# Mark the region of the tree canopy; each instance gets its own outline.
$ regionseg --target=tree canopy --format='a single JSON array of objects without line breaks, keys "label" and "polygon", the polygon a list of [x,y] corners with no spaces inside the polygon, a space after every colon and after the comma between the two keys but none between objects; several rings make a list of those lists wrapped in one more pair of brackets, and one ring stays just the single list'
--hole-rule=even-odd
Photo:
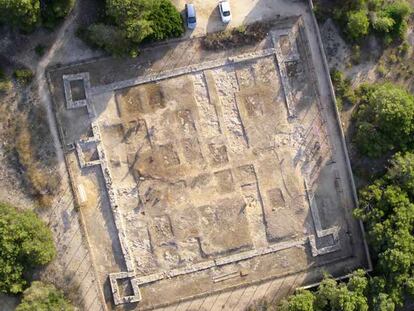
[{"label": "tree canopy", "polygon": [[373,157],[378,157],[390,151],[406,150],[413,144],[414,122],[414,97],[406,90],[400,87],[390,83],[381,84],[365,85],[359,89],[358,94],[360,104],[354,116],[356,127],[355,141],[359,150],[364,154]]},{"label": "tree canopy", "polygon": [[22,292],[28,283],[25,277],[26,273],[35,267],[49,263],[55,257],[55,249],[51,232],[48,228],[33,212],[29,211],[19,212],[14,207],[0,202],[0,292],[16,294]]},{"label": "tree canopy", "polygon": [[39,23],[40,19],[40,0],[0,0],[0,22],[2,22],[28,31],[32,29]]},{"label": "tree canopy", "polygon": [[117,26],[125,32],[127,38],[135,43],[139,43],[145,40],[163,40],[168,38],[180,36],[184,31],[183,21],[180,14],[170,0],[107,0],[107,14]]},{"label": "tree canopy", "polygon": [[[143,42],[164,40],[170,38],[178,37],[182,35],[184,31],[184,27],[182,17],[170,0],[106,0],[106,8],[107,22],[104,24],[92,24],[81,36],[86,42],[92,45],[100,47],[112,54],[117,56],[128,54],[131,56],[137,56],[138,45]],[[110,41],[112,36],[116,42]]]},{"label": "tree canopy", "polygon": [[326,310],[357,311],[364,311],[368,310],[368,301],[366,297],[366,293],[368,288],[368,281],[363,270],[356,270],[347,283],[340,282],[339,283],[327,275],[323,280],[316,291],[300,290],[294,295],[289,297],[281,303],[280,310],[285,311],[322,311]]},{"label": "tree canopy", "polygon": [[402,305],[404,294],[414,295],[414,186],[414,153],[398,153],[392,158],[387,174],[382,178],[377,180],[371,185],[360,191],[360,207],[355,210],[355,215],[364,221],[366,227],[368,240],[373,251],[377,276],[372,279],[371,290],[372,296],[376,298],[373,303],[385,305]]},{"label": "tree canopy", "polygon": [[19,28],[25,31],[30,31],[42,23],[46,24],[48,26],[53,26],[59,20],[65,17],[70,12],[74,5],[75,0],[0,0],[0,22]]},{"label": "tree canopy", "polygon": [[396,39],[404,39],[408,26],[408,18],[413,9],[407,0],[338,0],[332,1],[332,5],[324,6],[316,6],[316,16],[333,18],[338,22],[348,38],[355,42],[361,41],[365,37],[370,34],[376,34],[384,38],[387,44]]},{"label": "tree canopy", "polygon": [[65,298],[62,292],[50,284],[46,284],[38,281],[34,281],[28,289],[25,290],[23,294],[23,298],[21,302],[16,309],[16,311],[58,311],[74,311],[73,307]]}]

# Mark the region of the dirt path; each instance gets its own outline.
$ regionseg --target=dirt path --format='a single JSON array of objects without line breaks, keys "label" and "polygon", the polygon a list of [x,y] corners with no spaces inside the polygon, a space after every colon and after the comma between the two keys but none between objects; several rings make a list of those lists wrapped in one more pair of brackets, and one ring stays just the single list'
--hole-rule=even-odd
[{"label": "dirt path", "polygon": [[62,179],[62,191],[50,209],[43,213],[43,217],[49,224],[54,234],[55,243],[57,248],[57,258],[42,274],[45,279],[53,282],[65,290],[71,300],[83,310],[94,311],[106,310],[106,308],[100,288],[102,288],[97,280],[92,258],[90,254],[89,247],[83,232],[82,222],[75,207],[74,200],[65,164],[63,150],[61,145],[52,107],[53,103],[48,88],[46,69],[54,60],[59,52],[74,35],[75,24],[80,5],[79,1],[72,12],[64,22],[56,35],[54,43],[38,64],[35,71],[35,82],[38,88],[39,103],[46,108],[47,118],[52,136],[58,162],[57,168]]},{"label": "dirt path", "polygon": [[43,104],[47,110],[47,118],[50,126],[50,130],[53,137],[53,141],[56,149],[56,153],[58,158],[59,163],[64,162],[64,158],[62,150],[60,143],[52,108],[52,100],[51,100],[47,84],[46,73],[46,69],[53,59],[55,55],[57,50],[62,47],[64,37],[69,27],[74,21],[78,13],[79,2],[77,2],[72,12],[69,17],[65,20],[63,24],[57,33],[56,40],[48,51],[42,58],[38,64],[35,71],[35,80],[38,86],[38,90],[41,104]]}]

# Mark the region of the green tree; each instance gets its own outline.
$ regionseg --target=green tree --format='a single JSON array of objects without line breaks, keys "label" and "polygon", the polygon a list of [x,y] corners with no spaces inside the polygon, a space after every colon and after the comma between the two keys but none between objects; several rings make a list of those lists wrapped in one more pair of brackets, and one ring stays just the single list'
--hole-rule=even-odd
[{"label": "green tree", "polygon": [[40,0],[0,0],[0,22],[2,22],[22,29],[28,31],[32,30],[40,21]]},{"label": "green tree", "polygon": [[372,157],[377,157],[382,155],[387,152],[394,150],[405,150],[413,143],[414,115],[414,97],[406,90],[390,83],[367,85],[361,87],[358,92],[360,105],[354,116],[356,123],[356,130],[355,141],[358,148],[362,153]]},{"label": "green tree", "polygon": [[307,290],[300,290],[295,293],[295,294],[291,296],[286,300],[282,302],[280,307],[279,310],[284,311],[312,311],[314,310],[313,306],[315,299],[315,297],[313,293]]},{"label": "green tree", "polygon": [[36,281],[31,284],[31,286],[23,292],[23,298],[21,302],[16,309],[16,311],[73,311],[74,309],[72,305],[66,300],[62,292],[56,289],[53,285]]},{"label": "green tree", "polygon": [[347,283],[338,283],[333,279],[327,276],[320,284],[315,294],[316,298],[315,301],[315,310],[332,310],[355,311],[363,311],[368,310],[368,302],[366,296],[368,281],[363,270],[356,270]]},{"label": "green tree", "polygon": [[364,221],[366,227],[368,241],[373,251],[373,255],[376,262],[375,270],[378,275],[372,279],[370,286],[373,299],[373,305],[377,306],[379,310],[385,310],[392,309],[394,305],[402,306],[404,294],[414,294],[413,288],[414,270],[414,194],[413,190],[414,178],[414,156],[411,152],[404,154],[397,154],[390,162],[390,167],[386,175],[360,191],[360,207],[355,210],[355,216]]},{"label": "green tree", "polygon": [[163,40],[169,38],[180,36],[184,31],[183,21],[179,13],[170,0],[107,0],[107,14],[118,27],[125,33],[126,37],[134,43],[140,43],[145,40]]},{"label": "green tree", "polygon": [[347,27],[346,30],[349,37],[354,40],[358,40],[367,35],[369,31],[369,21],[366,10],[362,9],[363,10],[356,11],[352,11],[348,13],[348,19],[346,27]]},{"label": "green tree", "polygon": [[51,232],[45,224],[31,211],[19,212],[14,207],[0,202],[0,292],[16,294],[22,292],[26,286],[27,282],[24,277],[32,268],[49,263],[55,256],[55,249],[52,238]]},{"label": "green tree", "polygon": [[363,270],[356,270],[349,279],[347,283],[342,282],[338,282],[331,277],[327,275],[322,281],[315,292],[305,290],[301,290],[281,302],[280,310],[285,311],[322,311],[326,310],[345,311],[368,311],[368,302],[367,295],[369,282],[368,281]]}]

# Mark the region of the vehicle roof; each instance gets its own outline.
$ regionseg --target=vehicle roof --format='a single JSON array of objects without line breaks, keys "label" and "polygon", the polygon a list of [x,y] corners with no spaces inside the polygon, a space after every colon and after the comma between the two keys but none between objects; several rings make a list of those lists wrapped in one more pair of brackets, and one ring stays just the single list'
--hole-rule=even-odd
[{"label": "vehicle roof", "polygon": [[230,6],[228,1],[224,1],[220,2],[223,12],[224,11],[230,11]]},{"label": "vehicle roof", "polygon": [[194,17],[195,17],[195,8],[194,4],[190,3],[188,4],[186,4],[187,10],[188,15]]}]

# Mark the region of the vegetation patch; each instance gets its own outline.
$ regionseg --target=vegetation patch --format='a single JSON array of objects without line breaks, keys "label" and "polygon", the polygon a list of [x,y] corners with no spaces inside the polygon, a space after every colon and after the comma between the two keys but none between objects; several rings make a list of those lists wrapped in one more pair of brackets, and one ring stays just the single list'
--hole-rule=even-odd
[{"label": "vegetation patch", "polygon": [[49,27],[53,27],[71,11],[76,0],[0,0],[0,22],[20,29],[27,32],[33,31],[37,26],[42,25]]},{"label": "vegetation patch", "polygon": [[390,83],[383,84],[363,85],[358,90],[357,94],[359,105],[353,117],[355,122],[356,132],[354,140],[360,152],[365,155],[372,157],[378,157],[392,151],[406,150],[412,147],[414,140],[413,136],[414,132],[414,97],[408,91],[403,88]]},{"label": "vegetation patch", "polygon": [[414,296],[414,169],[414,153],[398,153],[391,159],[388,172],[382,177],[360,191],[360,206],[355,212],[356,216],[364,221],[367,232],[368,240],[373,252],[373,258],[376,263],[375,276],[370,280],[373,304],[378,305],[388,302],[387,305],[395,304],[402,307],[405,295]]},{"label": "vegetation patch", "polygon": [[308,290],[299,290],[293,295],[282,301],[279,305],[263,300],[248,308],[247,311],[323,311],[327,310],[356,311],[368,311],[368,300],[366,297],[369,282],[363,270],[357,270],[352,275],[347,283],[342,282],[338,282],[327,274],[316,290],[312,291]]},{"label": "vegetation patch", "polygon": [[13,74],[14,77],[20,84],[25,85],[29,84],[32,80],[34,76],[34,74],[30,69],[24,68],[22,69],[16,69]]},{"label": "vegetation patch", "polygon": [[15,208],[4,203],[0,203],[0,292],[16,294],[22,292],[26,287],[28,282],[26,278],[28,273],[35,267],[49,263],[54,258],[56,251],[53,242],[51,230],[32,212],[28,211],[20,212]]},{"label": "vegetation patch", "polygon": [[40,311],[75,311],[74,307],[66,299],[63,294],[63,292],[57,289],[51,284],[46,284],[39,281],[34,281],[28,289],[25,290],[23,294],[23,298],[21,302],[16,309],[16,311],[31,311],[35,310]]},{"label": "vegetation patch", "polygon": [[338,110],[342,110],[343,108],[354,104],[356,99],[355,97],[355,93],[351,86],[351,80],[345,77],[343,73],[339,70],[333,69],[330,73],[331,78],[334,88]]},{"label": "vegetation patch", "polygon": [[240,46],[249,45],[257,43],[265,38],[271,26],[269,23],[257,22],[246,26],[242,26],[229,30],[208,34],[204,38],[202,42],[204,49],[211,50],[215,50],[228,49]]},{"label": "vegetation patch", "polygon": [[10,79],[6,75],[2,69],[0,67],[0,93],[6,92],[11,89],[12,85],[12,83]]},{"label": "vegetation patch", "polygon": [[181,36],[184,32],[184,24],[181,15],[170,0],[139,0],[135,1],[113,0],[106,0],[106,18],[103,23],[93,24],[86,29],[81,29],[78,34],[87,43],[95,47],[101,48],[114,55],[119,56],[128,55],[133,57],[138,55],[138,45],[144,42],[158,41]]},{"label": "vegetation patch", "polygon": [[138,55],[138,49],[137,45],[131,43],[126,36],[124,32],[115,26],[100,23],[94,24],[85,29],[78,29],[77,35],[85,42],[89,45],[95,48],[100,48],[115,56],[121,56],[128,55],[133,57]]},{"label": "vegetation patch", "polygon": [[338,23],[348,39],[355,42],[360,41],[371,34],[375,34],[383,38],[385,43],[388,44],[395,40],[399,40],[404,39],[408,26],[408,19],[413,9],[407,0],[335,0],[328,3],[327,5],[326,1],[317,1],[315,7],[315,14],[320,21],[332,17]]}]

